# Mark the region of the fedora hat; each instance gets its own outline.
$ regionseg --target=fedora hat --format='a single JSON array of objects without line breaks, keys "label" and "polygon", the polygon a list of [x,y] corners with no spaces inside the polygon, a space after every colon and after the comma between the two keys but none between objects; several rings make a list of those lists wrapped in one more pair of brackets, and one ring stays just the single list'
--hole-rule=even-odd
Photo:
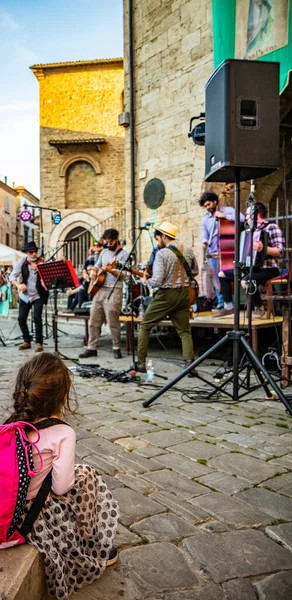
[{"label": "fedora hat", "polygon": [[25,244],[23,248],[23,252],[36,251],[38,251],[38,248],[34,241],[30,241]]},{"label": "fedora hat", "polygon": [[164,234],[168,237],[174,239],[176,238],[177,233],[178,229],[176,226],[169,222],[165,221],[158,227],[156,227],[156,231],[157,231]]}]

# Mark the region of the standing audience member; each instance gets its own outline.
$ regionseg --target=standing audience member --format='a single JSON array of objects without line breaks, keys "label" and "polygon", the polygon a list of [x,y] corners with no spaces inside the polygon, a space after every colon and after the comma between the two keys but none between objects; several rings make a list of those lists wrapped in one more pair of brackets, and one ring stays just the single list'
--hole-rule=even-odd
[{"label": "standing audience member", "polygon": [[2,270],[0,273],[0,315],[5,315],[6,317],[9,313],[9,307],[11,299],[11,287],[8,278],[5,273]]},{"label": "standing audience member", "polygon": [[[160,249],[157,253],[153,265],[153,273],[149,280],[146,272],[141,279],[142,283],[158,290],[147,308],[139,330],[138,343],[138,370],[145,372],[150,332],[153,326],[168,315],[181,339],[183,357],[185,361],[185,367],[189,366],[194,360],[194,349],[189,320],[189,297],[188,292],[189,278],[183,265],[173,250],[180,250],[189,266],[193,276],[198,275],[198,267],[192,249],[177,244],[175,240],[178,228],[170,222],[164,222],[154,231],[154,236]],[[193,370],[189,372],[190,377],[195,376],[197,372]]]},{"label": "standing audience member", "polygon": [[[25,363],[18,371],[13,397],[14,401],[14,411],[8,422],[24,421],[33,424],[40,429],[37,448],[32,447],[35,475],[31,480],[28,489],[26,507],[18,526],[22,523],[46,476],[51,472],[52,478],[51,490],[27,537],[28,543],[34,546],[43,556],[47,586],[50,596],[57,600],[67,600],[82,587],[90,584],[101,576],[106,567],[116,562],[118,555],[113,543],[117,527],[119,513],[118,506],[106,484],[91,466],[83,464],[74,464],[76,440],[76,434],[72,427],[61,420],[66,412],[72,413],[70,403],[71,373],[57,354],[45,352]],[[27,435],[32,442],[36,442],[37,433],[27,427]]]},{"label": "standing audience member", "polygon": [[[90,311],[89,330],[89,340],[87,349],[78,357],[83,358],[87,358],[93,356],[97,356],[97,348],[102,324],[106,320],[109,326],[111,332],[114,358],[118,359],[122,357],[120,347],[120,326],[119,317],[121,312],[122,302],[122,280],[120,277],[116,283],[117,277],[109,272],[105,272],[105,278],[104,283],[95,295],[93,301]],[[100,254],[98,259],[95,265],[98,270],[98,274],[102,273],[104,267],[114,265],[116,260],[123,262],[129,254],[121,248],[119,241],[119,234],[116,229],[110,228],[104,232],[103,237],[107,246]],[[109,295],[115,284],[114,291]]]},{"label": "standing audience member", "polygon": [[[19,297],[19,313],[18,320],[22,333],[24,341],[19,347],[19,350],[26,350],[31,348],[31,338],[27,323],[27,319],[32,306],[33,308],[33,315],[35,326],[36,347],[35,348],[36,352],[41,352],[43,349],[43,335],[42,314],[43,306],[47,304],[49,293],[44,288],[37,270],[38,252],[38,248],[34,242],[28,242],[23,249],[27,256],[20,259],[16,264],[10,276],[10,280],[14,286],[18,287]],[[20,281],[17,279],[20,275]]]}]

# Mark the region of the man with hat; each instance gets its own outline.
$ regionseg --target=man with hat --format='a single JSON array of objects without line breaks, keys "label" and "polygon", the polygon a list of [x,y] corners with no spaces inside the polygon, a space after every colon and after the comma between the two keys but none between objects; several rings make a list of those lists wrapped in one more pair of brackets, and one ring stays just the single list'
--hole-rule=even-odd
[{"label": "man with hat", "polygon": [[[16,264],[9,278],[13,285],[17,287],[19,292],[19,312],[18,321],[23,336],[24,342],[19,346],[19,350],[26,350],[31,348],[31,338],[27,324],[27,319],[30,311],[33,305],[33,311],[35,327],[36,346],[35,348],[36,352],[41,352],[43,349],[42,314],[43,306],[48,300],[48,292],[43,286],[37,269],[38,253],[38,248],[34,242],[27,242],[23,249],[27,256],[20,259]],[[21,282],[17,281],[20,275]]]},{"label": "man with hat", "polygon": [[[194,278],[198,273],[198,266],[192,249],[177,244],[176,239],[178,228],[170,222],[165,221],[154,231],[154,236],[160,249],[157,253],[153,266],[153,275],[148,280],[146,273],[141,279],[142,283],[158,290],[146,310],[140,329],[138,339],[138,370],[146,372],[146,360],[149,342],[150,331],[152,327],[168,315],[182,341],[182,351],[185,362],[185,367],[189,366],[194,360],[194,350],[189,320],[189,300],[188,291],[190,280],[178,254],[187,262]],[[190,371],[189,376],[195,376],[195,371]]]}]

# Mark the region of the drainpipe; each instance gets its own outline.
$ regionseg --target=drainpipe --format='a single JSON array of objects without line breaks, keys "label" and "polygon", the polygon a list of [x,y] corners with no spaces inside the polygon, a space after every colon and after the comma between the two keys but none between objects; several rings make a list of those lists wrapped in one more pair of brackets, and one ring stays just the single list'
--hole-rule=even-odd
[{"label": "drainpipe", "polygon": [[129,98],[130,120],[130,179],[131,201],[131,232],[132,244],[135,240],[135,208],[135,162],[134,129],[135,124],[134,119],[134,93],[133,60],[133,24],[132,20],[133,6],[132,0],[128,0],[128,61],[129,83]]}]

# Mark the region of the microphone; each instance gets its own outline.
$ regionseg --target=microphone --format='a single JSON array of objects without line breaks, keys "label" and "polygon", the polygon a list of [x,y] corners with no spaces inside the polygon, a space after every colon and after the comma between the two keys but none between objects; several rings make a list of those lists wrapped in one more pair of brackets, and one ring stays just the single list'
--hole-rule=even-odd
[{"label": "microphone", "polygon": [[79,239],[75,237],[76,238],[70,238],[66,240],[65,239],[65,243],[74,242],[78,242],[79,240]]},{"label": "microphone", "polygon": [[148,230],[149,228],[152,224],[151,222],[146,222],[143,226],[137,227],[134,229],[143,230]]}]

